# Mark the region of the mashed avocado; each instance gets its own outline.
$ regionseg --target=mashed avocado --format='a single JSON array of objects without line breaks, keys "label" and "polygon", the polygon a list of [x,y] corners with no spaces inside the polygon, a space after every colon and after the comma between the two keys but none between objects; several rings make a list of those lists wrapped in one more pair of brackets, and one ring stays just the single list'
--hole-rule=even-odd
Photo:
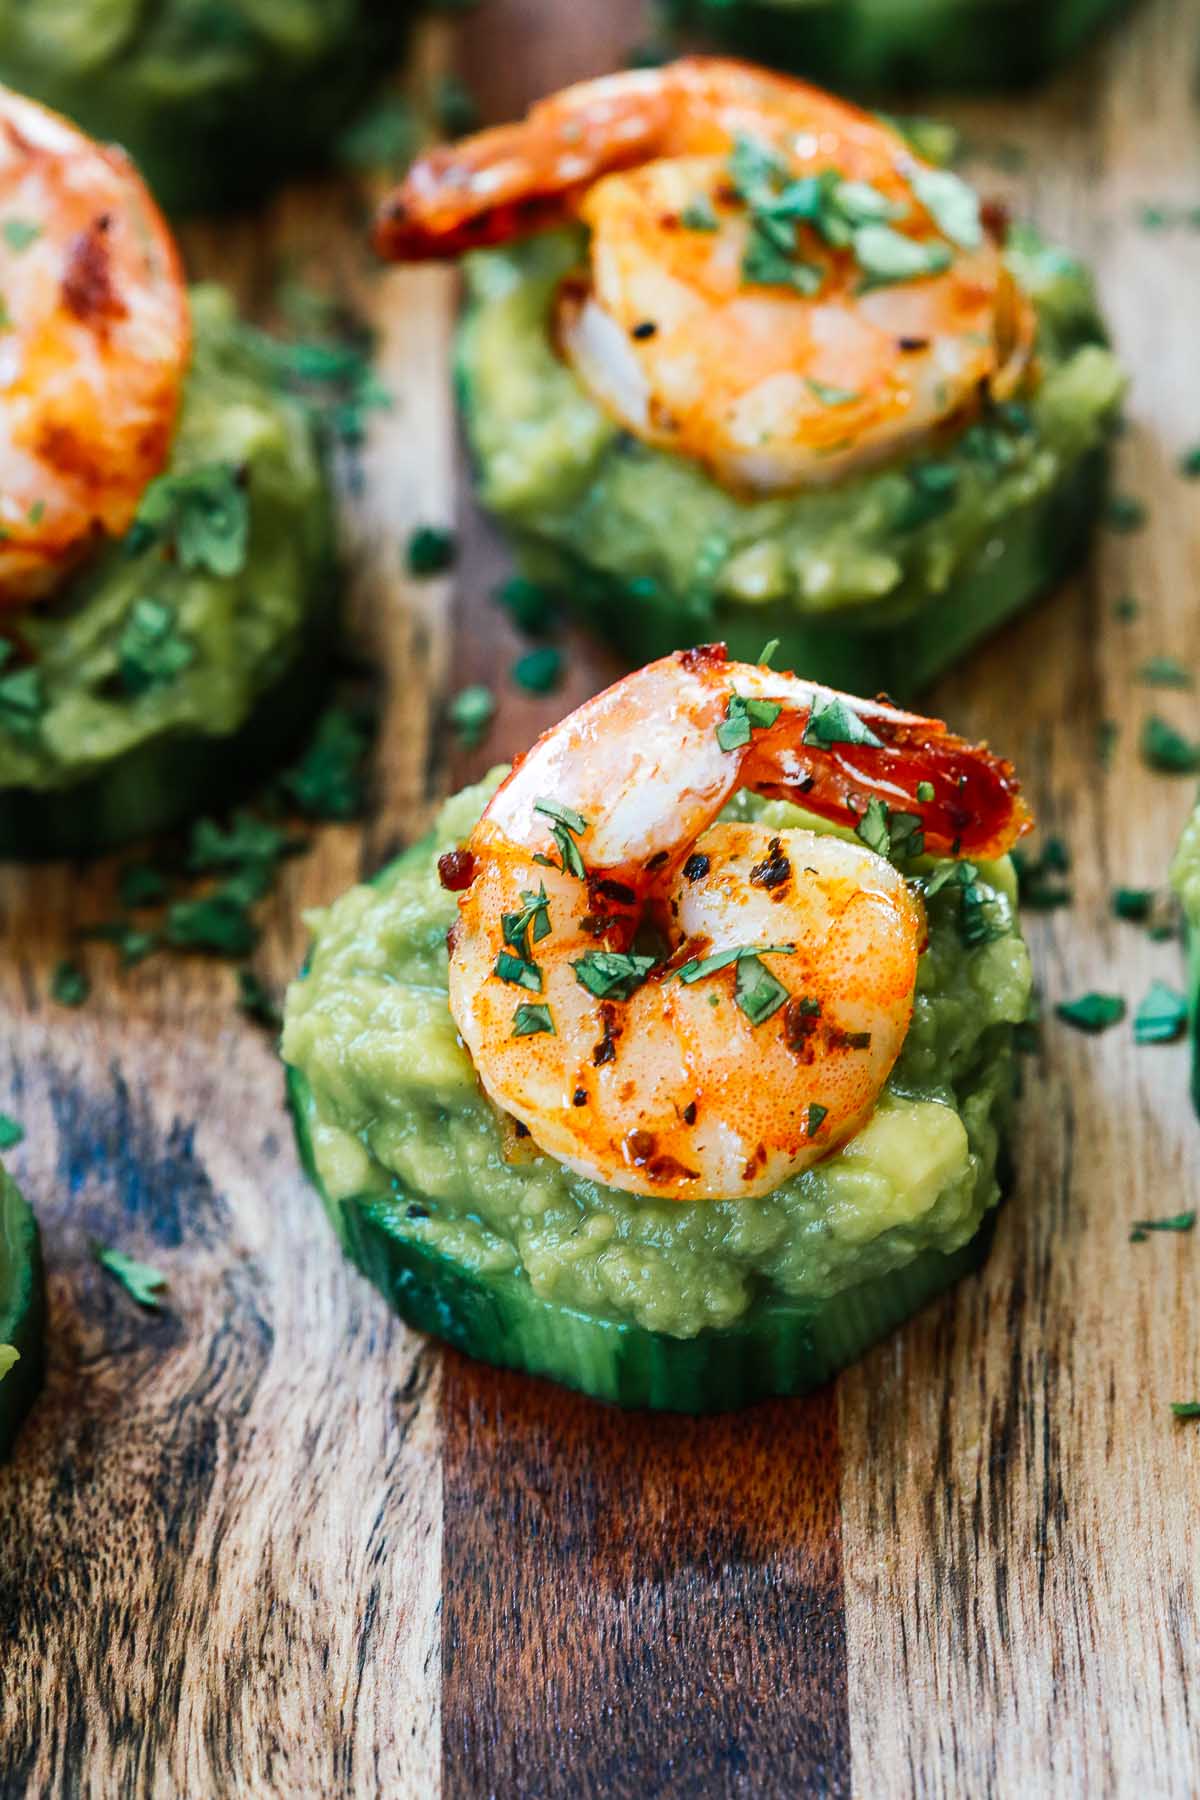
[{"label": "mashed avocado", "polygon": [[664,0],[667,17],[678,27],[704,29],[720,42],[764,62],[854,91],[939,85],[997,87],[1036,81],[1078,48],[1088,34],[1123,5],[1124,0]]},{"label": "mashed avocado", "polygon": [[[499,1115],[481,1093],[448,1011],[446,932],[457,908],[437,879],[437,856],[467,836],[497,777],[446,804],[432,836],[367,886],[357,887],[309,920],[314,936],[311,967],[288,993],[282,1054],[308,1083],[307,1131],[317,1174],[329,1198],[400,1194],[388,1229],[487,1279],[519,1277],[541,1298],[594,1318],[623,1322],[678,1339],[740,1323],[760,1299],[817,1302],[903,1269],[929,1250],[950,1254],[971,1239],[999,1195],[998,1166],[1013,1084],[1012,1027],[1027,1015],[1030,964],[1015,922],[1015,880],[1007,859],[979,872],[988,941],[965,944],[958,893],[947,887],[930,899],[930,944],[921,961],[913,1022],[900,1058],[872,1120],[853,1141],[764,1199],[721,1202],[666,1203],[621,1193],[573,1174],[543,1155],[510,1163]],[[734,810],[776,828],[800,824],[830,829],[788,805],[742,795]]]},{"label": "mashed avocado", "polygon": [[399,48],[408,9],[401,0],[382,6],[371,0],[156,0],[0,0],[0,79],[70,116],[95,136],[120,142],[133,156],[162,204],[183,209],[254,197],[285,168],[315,161]]},{"label": "mashed avocado", "polygon": [[704,639],[724,638],[733,654],[753,658],[767,637],[781,637],[780,662],[852,691],[911,693],[1054,577],[1080,547],[1102,487],[1104,442],[1124,387],[1119,366],[1104,345],[1089,280],[1078,264],[1025,233],[1015,233],[1009,260],[1038,305],[1041,382],[1027,405],[1004,407],[941,443],[925,457],[822,489],[749,503],[729,494],[692,461],[640,444],[597,407],[552,347],[546,324],[557,283],[584,252],[580,236],[561,232],[468,259],[469,304],[457,350],[459,381],[484,502],[508,525],[531,574],[561,585],[638,662]]},{"label": "mashed avocado", "polygon": [[[97,785],[121,770],[153,782],[183,742],[201,744],[200,778],[222,742],[232,743],[270,690],[281,687],[329,630],[333,599],[331,505],[313,425],[305,408],[274,386],[238,328],[229,296],[213,287],[192,293],[194,352],[169,467],[147,491],[131,532],[108,547],[52,601],[6,621],[13,631],[0,676],[0,824],[18,796],[34,795],[34,818],[48,796],[80,790],[96,805]],[[162,795],[168,811],[217,803],[212,791]],[[127,833],[159,825],[154,800],[142,819],[134,801]]]}]

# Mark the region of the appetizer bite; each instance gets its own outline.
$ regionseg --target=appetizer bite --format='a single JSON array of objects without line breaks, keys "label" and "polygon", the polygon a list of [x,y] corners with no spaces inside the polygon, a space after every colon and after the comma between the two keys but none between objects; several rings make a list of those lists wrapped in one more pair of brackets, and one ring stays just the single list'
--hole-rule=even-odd
[{"label": "appetizer bite", "polygon": [[45,1297],[39,1231],[33,1215],[13,1180],[0,1168],[0,1462],[8,1455],[15,1437],[41,1385],[44,1369]]},{"label": "appetizer bite", "polygon": [[1126,0],[904,0],[762,0],[665,0],[662,10],[669,26],[702,31],[731,49],[752,52],[759,60],[855,91],[974,86],[989,88],[1026,85],[1043,77],[1078,50],[1088,36],[1123,7]]},{"label": "appetizer bite", "polygon": [[164,0],[150,7],[126,0],[0,0],[0,79],[56,108],[94,135],[119,142],[139,164],[161,205],[190,210],[253,200],[286,173],[323,160],[334,138],[401,48],[409,7],[356,0],[219,0],[219,4]]},{"label": "appetizer bite", "polygon": [[1198,801],[1185,826],[1171,868],[1171,882],[1182,908],[1184,937],[1188,956],[1188,1022],[1192,1052],[1191,1096],[1196,1113],[1200,1117],[1200,801]]},{"label": "appetizer bite", "polygon": [[1031,984],[1008,849],[1031,824],[1010,765],[933,721],[727,657],[719,644],[673,655],[624,678],[545,734],[522,760],[447,802],[430,837],[312,919],[311,962],[288,996],[282,1045],[302,1151],[346,1248],[407,1320],[486,1360],[546,1375],[619,1404],[705,1412],[818,1385],[981,1258],[1000,1185],[1013,1084],[1013,1028],[1026,1017]]},{"label": "appetizer bite", "polygon": [[186,288],[174,242],[141,180],[120,151],[99,146],[35,103],[0,88],[0,458],[0,855],[68,854],[99,849],[214,807],[290,745],[319,695],[332,622],[332,510],[311,420],[265,374],[223,291]]},{"label": "appetizer bite", "polygon": [[962,180],[923,161],[894,128],[800,83],[729,61],[693,59],[571,87],[534,108],[526,119],[420,157],[379,216],[376,247],[400,261],[505,245],[468,260],[469,304],[458,347],[457,372],[483,500],[509,528],[531,576],[559,584],[636,661],[714,635],[745,657],[770,634],[795,668],[847,689],[912,693],[1063,572],[1081,551],[1104,485],[1105,443],[1123,383],[1103,340],[1087,277],[1068,257],[985,212]]}]

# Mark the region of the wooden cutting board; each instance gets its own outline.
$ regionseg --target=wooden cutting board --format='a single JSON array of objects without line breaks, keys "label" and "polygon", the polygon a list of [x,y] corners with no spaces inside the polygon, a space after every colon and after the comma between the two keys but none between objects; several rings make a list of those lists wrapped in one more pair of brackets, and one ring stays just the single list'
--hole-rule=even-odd
[{"label": "wooden cutting board", "polygon": [[[1130,1245],[1129,1221],[1198,1203],[1200,1129],[1186,1106],[1184,1048],[1135,1048],[1128,1025],[1089,1041],[1050,1021],[1028,1072],[1015,1143],[1018,1177],[988,1266],[817,1397],[708,1423],[627,1416],[451,1356],[405,1330],[340,1255],[296,1164],[270,1042],[234,1011],[232,975],[202,959],[158,959],[121,978],[98,947],[92,1000],[74,1013],[48,1000],[48,978],[77,924],[109,910],[115,865],[2,873],[0,1102],[29,1134],[12,1160],[46,1230],[52,1334],[48,1388],[0,1482],[0,1791],[3,1795],[570,1796],[1193,1794],[1200,1785],[1196,1427],[1173,1424],[1169,1402],[1200,1393],[1200,1242],[1169,1235]],[[1111,887],[1160,884],[1192,787],[1141,767],[1135,738],[1151,709],[1197,734],[1196,696],[1139,687],[1134,671],[1156,653],[1200,667],[1200,489],[1176,473],[1177,454],[1200,437],[1200,231],[1139,224],[1140,203],[1198,204],[1197,0],[1147,0],[1104,42],[1028,101],[939,107],[968,134],[979,180],[1092,261],[1133,383],[1119,484],[1150,506],[1144,531],[1102,537],[1087,573],[991,644],[932,698],[932,708],[1015,757],[1042,823],[1073,852],[1074,907],[1027,920],[1045,1001],[1099,987],[1139,1000],[1153,976],[1180,982],[1180,952],[1110,918]],[[265,317],[283,259],[343,292],[378,326],[381,375],[395,394],[345,495],[355,610],[390,684],[373,809],[365,828],[326,828],[270,904],[258,972],[280,989],[304,954],[301,908],[327,900],[421,831],[441,794],[532,735],[615,673],[613,658],[575,634],[562,691],[535,700],[505,677],[521,645],[488,596],[508,561],[472,502],[446,374],[456,284],[446,271],[374,273],[361,245],[362,194],[337,184],[286,194],[262,219],[188,231],[192,267],[227,279]],[[419,53],[426,74],[453,56],[491,118],[506,117],[543,88],[614,65],[645,29],[631,0],[491,0],[456,29],[430,27]],[[454,754],[441,723],[446,696],[476,678],[497,685],[501,712],[485,749]],[[143,1314],[90,1260],[93,1239],[147,1258],[171,1280],[163,1313]],[[455,516],[462,552],[450,578],[412,583],[401,554],[411,526]],[[1110,767],[1096,753],[1107,720],[1120,728]]]}]

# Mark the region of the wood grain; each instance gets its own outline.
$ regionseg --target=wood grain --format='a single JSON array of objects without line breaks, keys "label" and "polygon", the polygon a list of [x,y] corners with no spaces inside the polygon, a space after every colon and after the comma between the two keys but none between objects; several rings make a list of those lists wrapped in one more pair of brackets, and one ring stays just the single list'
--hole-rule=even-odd
[{"label": "wood grain", "polygon": [[[1084,1041],[1050,1021],[1028,1072],[1017,1138],[1018,1177],[989,1265],[814,1400],[711,1422],[633,1419],[443,1354],[407,1333],[342,1259],[295,1165],[271,1045],[234,1012],[230,972],[200,959],[157,959],[119,978],[97,946],[89,1007],[70,1014],[47,1000],[48,977],[77,923],[109,911],[115,864],[0,876],[0,1100],[29,1133],[12,1162],[46,1226],[53,1332],[48,1390],[0,1480],[0,1795],[689,1795],[1188,1795],[1198,1790],[1195,1506],[1200,1438],[1170,1421],[1169,1400],[1200,1392],[1196,1245],[1183,1237],[1128,1244],[1129,1219],[1197,1204],[1200,1158],[1180,1048],[1135,1049],[1127,1027]],[[1133,385],[1119,481],[1152,509],[1143,533],[1104,537],[1088,573],[981,651],[933,700],[961,729],[987,735],[1021,765],[1042,823],[1072,847],[1076,904],[1028,923],[1045,1002],[1097,986],[1138,1000],[1153,976],[1179,981],[1179,951],[1109,917],[1111,886],[1158,884],[1192,789],[1140,767],[1136,730],[1151,709],[1200,734],[1195,695],[1139,688],[1136,667],[1163,652],[1200,669],[1200,489],[1175,473],[1177,453],[1200,435],[1200,381],[1194,351],[1200,232],[1142,230],[1140,202],[1197,203],[1199,0],[1143,0],[1120,28],[1044,91],[1018,102],[942,107],[970,136],[978,178],[1092,260]],[[302,909],[331,897],[420,831],[445,788],[508,753],[617,670],[612,657],[572,632],[564,688],[534,699],[507,678],[522,643],[489,597],[509,560],[473,504],[446,375],[455,281],[442,271],[379,275],[362,250],[363,194],[333,182],[284,195],[262,218],[188,233],[192,267],[230,281],[253,313],[268,318],[283,261],[351,300],[377,327],[379,365],[398,402],[341,472],[356,632],[385,670],[387,707],[368,824],[322,831],[271,902],[257,968],[278,988],[303,955]],[[461,66],[490,119],[511,114],[546,86],[614,64],[646,28],[635,0],[491,0],[458,30]],[[143,1315],[91,1262],[94,1238],[146,1256],[170,1275],[163,1315]],[[449,749],[441,723],[446,695],[475,678],[491,682],[501,703],[491,740],[470,754]],[[413,583],[401,555],[411,525],[456,517],[462,554],[451,577]],[[452,37],[442,25],[422,37],[416,80],[443,66]],[[1102,721],[1121,727],[1111,768],[1095,755]],[[1112,604],[1129,592],[1142,610],[1123,624]]]}]

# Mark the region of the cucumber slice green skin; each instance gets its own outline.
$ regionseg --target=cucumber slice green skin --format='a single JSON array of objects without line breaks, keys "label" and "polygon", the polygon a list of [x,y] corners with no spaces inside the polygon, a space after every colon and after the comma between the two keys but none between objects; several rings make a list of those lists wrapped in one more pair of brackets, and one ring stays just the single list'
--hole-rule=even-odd
[{"label": "cucumber slice green skin", "polygon": [[278,764],[300,743],[327,691],[336,632],[336,585],[331,570],[325,571],[306,637],[283,673],[259,697],[243,725],[227,737],[180,732],[146,741],[80,783],[57,790],[0,788],[0,858],[27,861],[96,855],[139,838],[173,829],[201,812],[220,811]]},{"label": "cucumber slice green skin", "polygon": [[928,1250],[899,1272],[869,1281],[824,1303],[759,1300],[739,1325],[684,1339],[593,1316],[541,1299],[522,1275],[482,1276],[415,1242],[396,1227],[408,1201],[403,1193],[333,1201],[323,1188],[313,1158],[309,1121],[314,1100],[307,1080],[297,1069],[287,1069],[287,1088],[302,1164],[318,1191],[346,1252],[408,1325],[442,1339],[480,1361],[548,1378],[616,1406],[700,1414],[734,1410],[762,1398],[802,1395],[824,1384],[929,1301],[983,1263],[992,1238],[994,1213],[966,1246],[949,1256]]},{"label": "cucumber slice green skin", "polygon": [[1027,86],[1046,77],[1107,19],[1122,11],[1129,0],[934,0],[879,5],[877,0],[814,0],[799,7],[753,0],[668,0],[662,9],[668,24],[701,30],[724,46],[827,84],[856,91],[968,86],[989,89]]},{"label": "cucumber slice green skin", "polygon": [[20,1359],[0,1382],[0,1463],[7,1458],[17,1433],[43,1382],[45,1359],[45,1291],[39,1229],[32,1213],[10,1176],[0,1170],[0,1342],[17,1348]]},{"label": "cucumber slice green skin", "polygon": [[733,659],[755,661],[766,641],[779,638],[774,664],[851,693],[886,692],[902,700],[916,696],[983,639],[1061,580],[1083,557],[1108,484],[1108,448],[1098,447],[1080,459],[1054,488],[1005,522],[1000,554],[976,554],[944,593],[906,619],[883,627],[850,629],[807,621],[788,603],[748,606],[731,602],[699,605],[663,591],[652,594],[549,549],[542,540],[513,541],[535,578],[552,583],[597,633],[614,644],[636,665],[702,641],[725,641]]}]

